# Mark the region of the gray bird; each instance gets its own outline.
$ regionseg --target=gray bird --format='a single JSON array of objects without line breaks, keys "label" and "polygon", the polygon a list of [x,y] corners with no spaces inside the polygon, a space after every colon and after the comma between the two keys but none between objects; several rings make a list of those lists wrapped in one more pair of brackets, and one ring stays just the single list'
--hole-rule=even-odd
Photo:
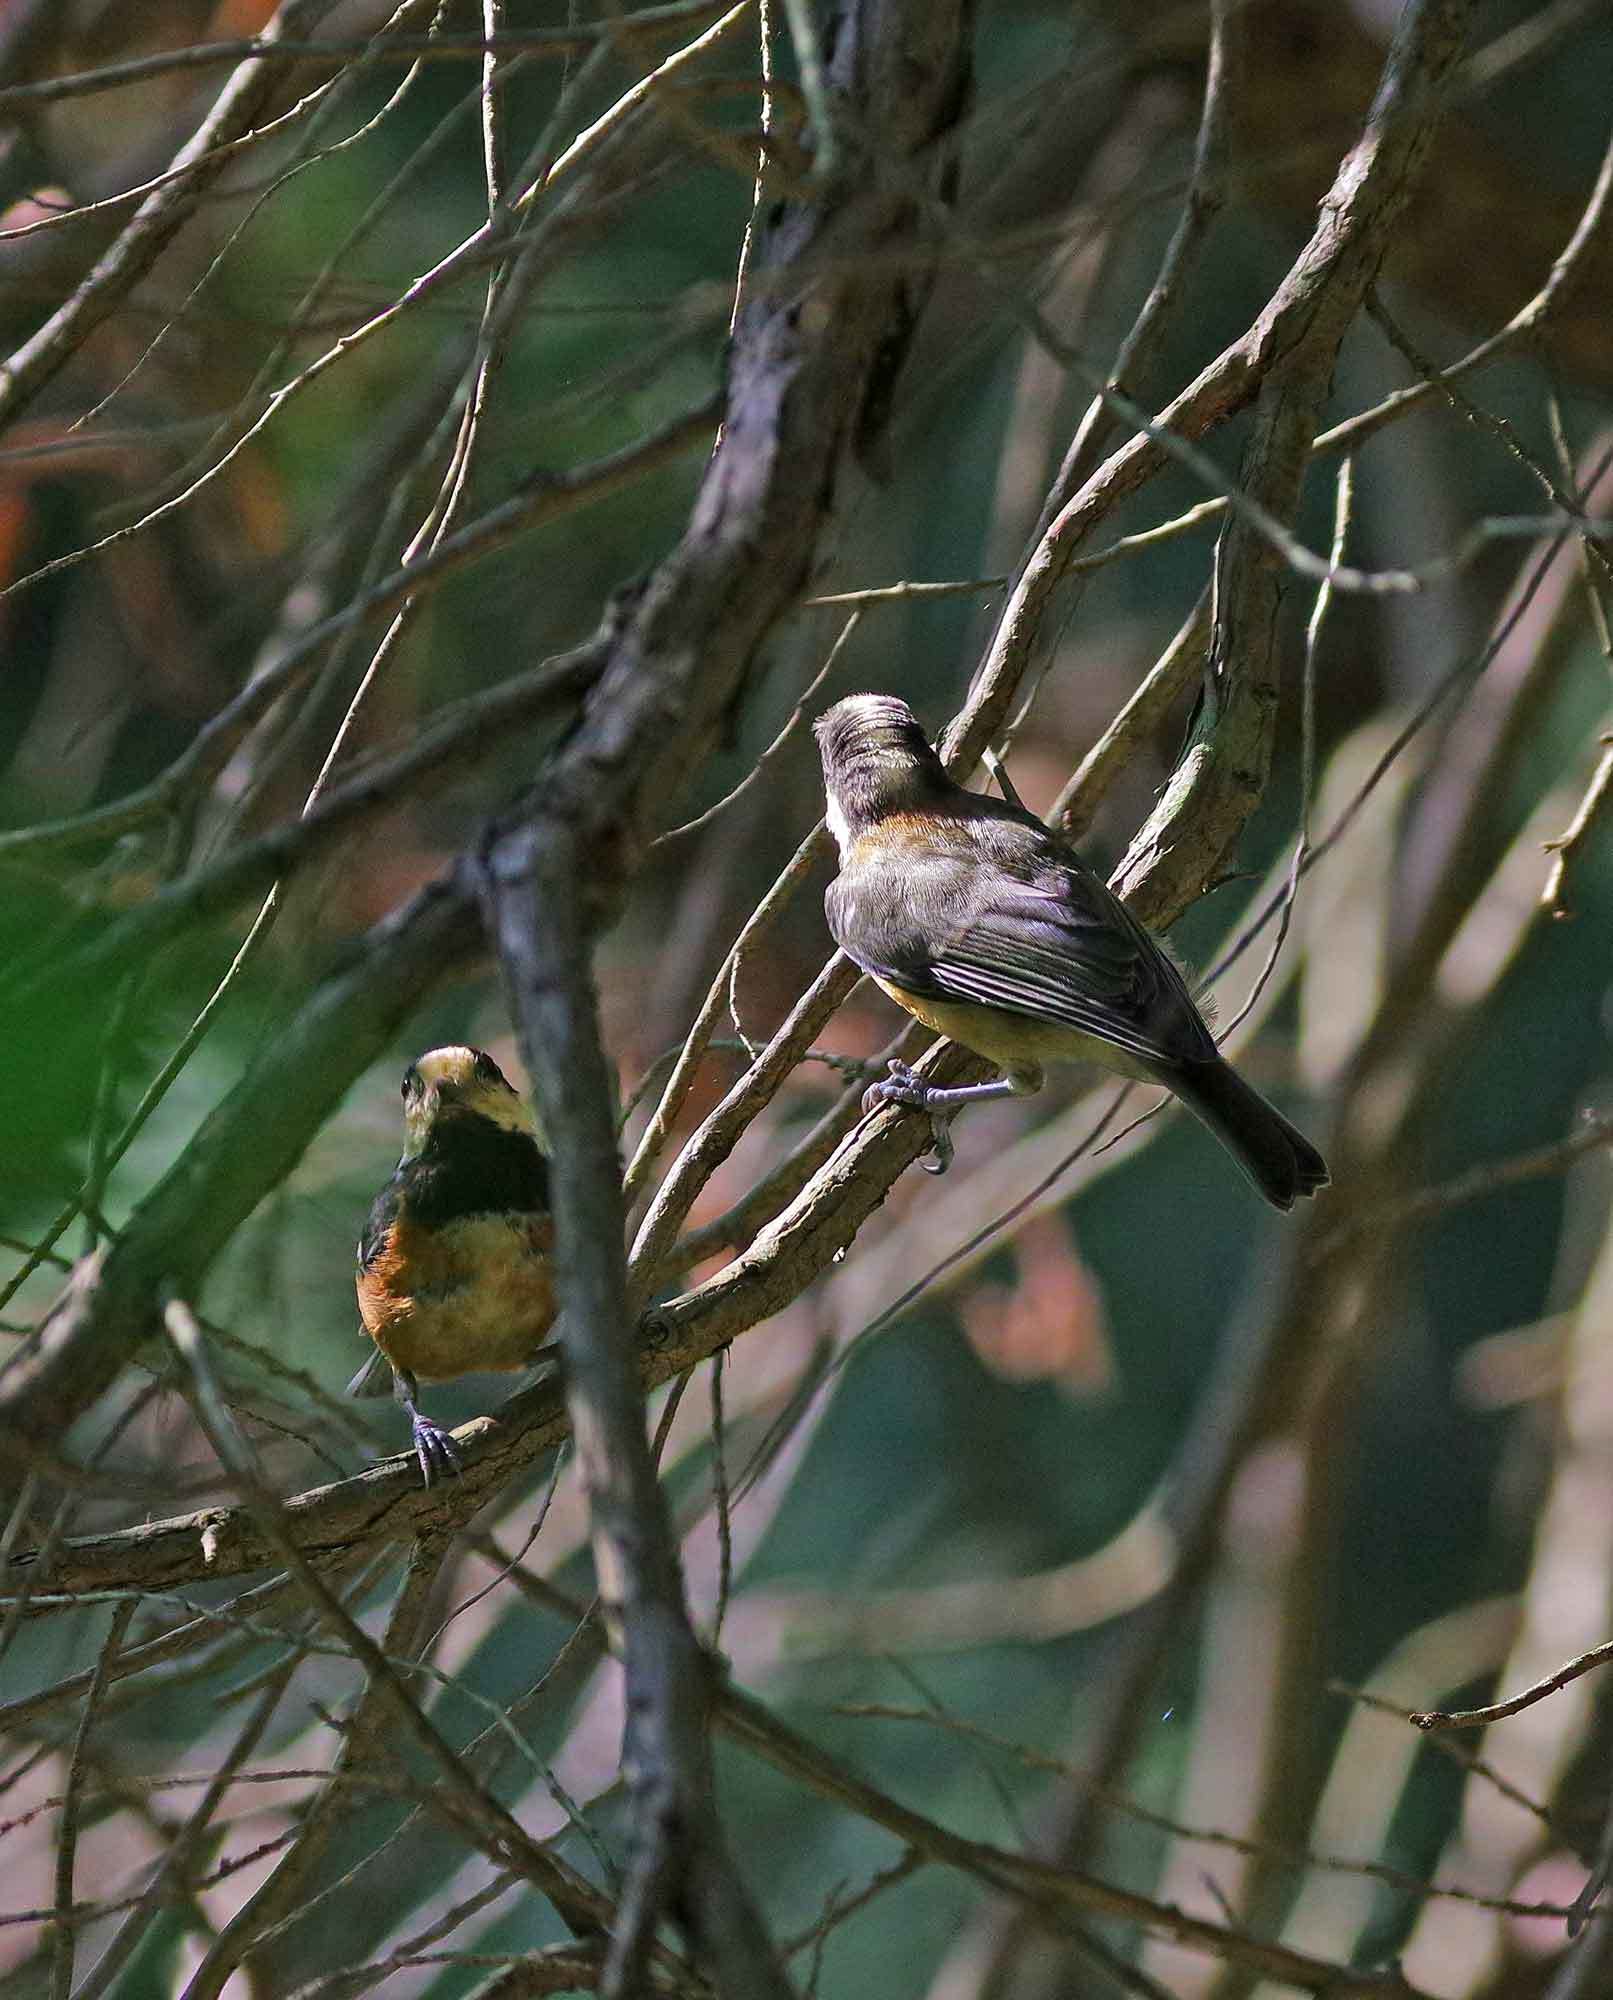
[{"label": "gray bird", "polygon": [[865,693],[840,701],[816,723],[827,797],[827,823],[840,850],[840,873],[825,897],[829,927],[839,947],[911,1015],[1002,1068],[1001,1080],[956,1088],[929,1087],[899,1062],[868,1091],[864,1103],[905,1105],[936,1117],[937,1147],[943,1166],[950,1151],[943,1121],[961,1103],[1038,1090],[1048,1061],[1084,1060],[1175,1093],[1220,1139],[1265,1198],[1283,1211],[1329,1182],[1319,1151],[1223,1059],[1172,958],[1068,847],[1019,804],[968,792],[951,779],[904,701]]}]

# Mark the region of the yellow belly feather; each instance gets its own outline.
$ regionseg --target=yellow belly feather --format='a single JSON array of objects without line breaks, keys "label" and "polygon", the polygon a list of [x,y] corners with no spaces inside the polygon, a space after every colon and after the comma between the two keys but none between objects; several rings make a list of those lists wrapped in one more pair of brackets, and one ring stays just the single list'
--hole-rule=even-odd
[{"label": "yellow belly feather", "polygon": [[876,983],[903,1008],[927,1026],[1010,1072],[1027,1073],[1053,1062],[1088,1062],[1137,1080],[1150,1080],[1147,1072],[1113,1044],[1081,1033],[1061,1023],[1036,1019],[978,1003],[937,1000],[910,992],[875,974]]}]

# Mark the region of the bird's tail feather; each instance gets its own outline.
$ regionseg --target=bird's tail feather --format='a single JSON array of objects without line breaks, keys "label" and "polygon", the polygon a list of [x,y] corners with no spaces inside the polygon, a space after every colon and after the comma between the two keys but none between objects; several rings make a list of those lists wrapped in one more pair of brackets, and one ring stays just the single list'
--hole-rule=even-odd
[{"label": "bird's tail feather", "polygon": [[389,1363],[379,1349],[375,1349],[359,1369],[348,1385],[346,1392],[349,1396],[370,1397],[393,1393],[393,1378]]},{"label": "bird's tail feather", "polygon": [[1219,1056],[1212,1061],[1181,1066],[1163,1079],[1225,1145],[1266,1199],[1279,1209],[1290,1210],[1299,1196],[1310,1196],[1330,1181],[1329,1171],[1320,1153],[1305,1136]]}]

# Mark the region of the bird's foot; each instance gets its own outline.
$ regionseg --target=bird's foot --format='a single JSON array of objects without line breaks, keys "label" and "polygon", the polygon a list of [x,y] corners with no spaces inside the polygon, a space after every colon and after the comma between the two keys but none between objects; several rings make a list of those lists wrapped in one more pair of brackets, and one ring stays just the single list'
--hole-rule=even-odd
[{"label": "bird's foot", "polygon": [[416,1410],[411,1412],[411,1426],[414,1451],[422,1472],[424,1484],[429,1487],[442,1478],[462,1475],[462,1465],[458,1451],[449,1432]]},{"label": "bird's foot", "polygon": [[871,1084],[864,1093],[862,1102],[865,1115],[890,1104],[914,1110],[929,1117],[934,1163],[923,1162],[924,1171],[938,1175],[944,1173],[952,1163],[954,1148],[950,1130],[951,1110],[941,1111],[935,1100],[939,1097],[945,1102],[946,1094],[928,1085],[904,1063],[892,1058],[886,1077]]}]

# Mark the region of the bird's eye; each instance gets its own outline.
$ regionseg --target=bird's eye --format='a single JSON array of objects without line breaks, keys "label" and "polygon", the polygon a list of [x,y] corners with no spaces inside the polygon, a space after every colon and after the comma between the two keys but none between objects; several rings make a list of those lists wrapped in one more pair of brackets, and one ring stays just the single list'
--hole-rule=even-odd
[{"label": "bird's eye", "polygon": [[400,1093],[406,1103],[417,1093],[420,1087],[419,1071],[412,1066],[404,1073]]},{"label": "bird's eye", "polygon": [[504,1078],[495,1061],[485,1052],[477,1051],[474,1063],[474,1073],[478,1080],[487,1083],[504,1083]]}]

